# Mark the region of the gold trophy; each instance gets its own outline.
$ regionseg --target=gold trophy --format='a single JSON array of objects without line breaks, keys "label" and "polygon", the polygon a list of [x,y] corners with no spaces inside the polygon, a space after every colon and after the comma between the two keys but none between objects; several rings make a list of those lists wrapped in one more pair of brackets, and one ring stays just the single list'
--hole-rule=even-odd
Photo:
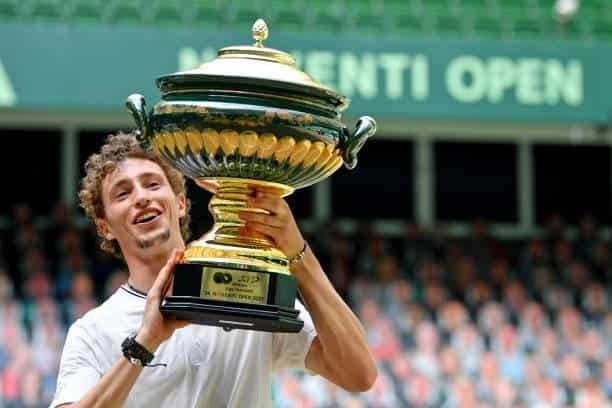
[{"label": "gold trophy", "polygon": [[264,212],[247,204],[255,189],[263,187],[284,197],[301,188],[317,183],[334,173],[342,164],[351,169],[355,167],[359,150],[376,129],[375,121],[367,116],[360,118],[353,133],[340,121],[341,113],[349,105],[347,98],[320,84],[296,67],[295,60],[286,52],[264,47],[263,42],[268,36],[267,24],[260,18],[253,27],[254,46],[230,46],[220,50],[216,59],[193,70],[162,76],[156,82],[163,96],[151,111],[147,111],[143,95],[134,94],[127,98],[127,105],[137,124],[137,137],[144,148],[154,150],[185,175],[214,194],[210,206],[215,222],[211,231],[187,246],[182,263],[176,266],[173,295],[167,298],[159,308],[166,315],[200,324],[220,326],[228,330],[236,328],[280,332],[298,332],[303,325],[294,307],[297,291],[296,279],[290,274],[288,258],[266,237],[248,232],[238,215],[239,211]]}]

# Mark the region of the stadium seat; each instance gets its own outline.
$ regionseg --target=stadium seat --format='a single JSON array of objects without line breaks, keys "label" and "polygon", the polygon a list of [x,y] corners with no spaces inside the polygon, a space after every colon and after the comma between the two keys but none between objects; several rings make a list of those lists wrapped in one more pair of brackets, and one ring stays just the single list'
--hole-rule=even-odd
[{"label": "stadium seat", "polygon": [[219,1],[215,0],[194,0],[192,4],[192,12],[187,18],[188,22],[196,26],[220,26],[225,24],[227,19],[226,13],[227,7],[221,5]]},{"label": "stadium seat", "polygon": [[103,18],[104,14],[104,8],[101,0],[75,0],[71,2],[69,9],[70,17],[76,21],[91,22],[99,22]]},{"label": "stadium seat", "polygon": [[311,0],[308,4],[309,6],[306,12],[307,20],[308,24],[312,27],[317,27],[325,31],[342,31],[347,25],[344,3],[342,0]]},{"label": "stadium seat", "polygon": [[391,24],[389,29],[401,34],[424,34],[431,26],[430,21],[426,19],[423,13],[423,9],[422,4],[410,2],[405,0],[390,0],[385,3],[385,8],[384,13],[390,18]]},{"label": "stadium seat", "polygon": [[253,23],[259,18],[263,18],[268,24],[272,24],[275,10],[265,7],[265,2],[261,0],[253,0],[251,1],[234,1],[230,9],[229,18],[232,25],[238,29],[242,30],[242,26],[246,29],[250,28]]},{"label": "stadium seat", "polygon": [[487,37],[500,37],[504,31],[507,31],[508,27],[500,18],[496,4],[490,4],[485,1],[480,1],[472,0],[468,3],[464,3],[462,6],[462,10],[463,18],[465,19],[467,31],[474,36]]},{"label": "stadium seat", "polygon": [[182,0],[157,0],[151,3],[152,15],[153,23],[163,25],[180,25],[186,21],[186,16],[190,15],[190,2]]},{"label": "stadium seat", "polygon": [[150,10],[151,5],[149,3],[142,0],[111,0],[108,14],[109,22],[116,23],[114,22],[123,23],[142,23],[147,21],[146,15]]},{"label": "stadium seat", "polygon": [[270,10],[274,15],[273,21],[274,27],[295,31],[304,29],[304,12],[307,2],[298,0],[265,0],[265,10]]},{"label": "stadium seat", "polygon": [[428,17],[432,24],[434,33],[445,35],[456,35],[456,33],[462,33],[466,32],[466,19],[462,13],[462,7],[458,2],[445,0],[435,0],[431,2],[428,2],[425,11],[425,17]]},{"label": "stadium seat", "polygon": [[353,31],[376,33],[380,33],[385,31],[389,31],[389,16],[386,14],[382,3],[378,1],[360,0],[345,0],[345,6],[348,23],[350,27]]},{"label": "stadium seat", "polygon": [[19,8],[17,0],[0,0],[0,19],[11,19],[17,17],[19,14]]},{"label": "stadium seat", "polygon": [[40,19],[45,20],[60,20],[66,16],[65,9],[65,5],[63,1],[59,0],[37,0],[32,3],[30,10],[31,16],[36,20]]}]

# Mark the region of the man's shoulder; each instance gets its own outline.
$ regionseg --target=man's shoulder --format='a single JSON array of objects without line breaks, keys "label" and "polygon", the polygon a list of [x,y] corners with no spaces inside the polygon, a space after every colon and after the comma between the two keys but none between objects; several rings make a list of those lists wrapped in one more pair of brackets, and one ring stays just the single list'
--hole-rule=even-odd
[{"label": "man's shoulder", "polygon": [[71,325],[71,331],[86,330],[94,328],[99,329],[115,322],[120,319],[121,311],[121,302],[116,292],[95,308],[91,309],[78,319]]}]

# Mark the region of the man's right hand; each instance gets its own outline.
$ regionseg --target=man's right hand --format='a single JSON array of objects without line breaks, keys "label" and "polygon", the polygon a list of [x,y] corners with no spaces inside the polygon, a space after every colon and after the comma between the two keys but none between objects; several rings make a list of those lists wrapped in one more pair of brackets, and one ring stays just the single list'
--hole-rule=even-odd
[{"label": "man's right hand", "polygon": [[175,265],[179,262],[183,255],[183,250],[175,249],[165,265],[159,273],[152,287],[148,292],[142,325],[136,336],[136,341],[143,346],[149,351],[153,353],[161,343],[168,339],[176,329],[184,327],[190,323],[189,321],[168,319],[163,316],[159,309],[160,305],[164,298],[166,293],[172,285],[174,269]]}]

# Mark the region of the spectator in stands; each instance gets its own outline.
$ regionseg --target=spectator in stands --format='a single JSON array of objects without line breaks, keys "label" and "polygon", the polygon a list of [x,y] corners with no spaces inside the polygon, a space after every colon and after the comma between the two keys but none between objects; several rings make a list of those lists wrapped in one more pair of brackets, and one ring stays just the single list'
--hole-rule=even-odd
[{"label": "spectator in stands", "polygon": [[599,243],[599,239],[597,235],[597,228],[595,219],[591,216],[587,215],[580,218],[578,225],[578,236],[574,244],[576,257],[586,263],[591,264],[592,262],[595,249]]},{"label": "spectator in stands", "polygon": [[451,347],[459,354],[462,368],[464,373],[471,375],[475,375],[479,367],[480,360],[485,349],[484,339],[473,324],[467,324],[454,331],[451,340]]},{"label": "spectator in stands", "polygon": [[603,364],[602,370],[601,381],[601,386],[604,391],[608,397],[608,398],[612,400],[612,355],[609,355]]},{"label": "spectator in stands", "polygon": [[396,252],[399,257],[402,268],[409,276],[413,277],[416,268],[425,258],[429,258],[433,255],[428,241],[423,235],[423,233],[417,224],[413,223],[405,223],[403,229],[403,235],[400,243],[397,244],[398,249]]},{"label": "spectator in stands", "polygon": [[446,396],[443,408],[463,408],[476,407],[478,403],[477,394],[473,382],[469,377],[463,376],[457,376],[451,383]]},{"label": "spectator in stands", "polygon": [[487,336],[492,336],[502,324],[508,322],[508,318],[506,310],[501,304],[495,301],[486,303],[479,311],[478,318],[478,325],[481,331]]},{"label": "spectator in stands", "polygon": [[422,297],[423,295],[423,304],[427,311],[428,315],[432,319],[435,317],[436,313],[449,298],[448,290],[446,286],[443,285],[441,281],[432,279],[424,283]]},{"label": "spectator in stands", "polygon": [[519,325],[519,340],[521,349],[526,352],[534,352],[538,345],[539,335],[541,331],[549,326],[549,322],[542,307],[538,302],[530,301],[522,308]]},{"label": "spectator in stands", "polygon": [[472,258],[468,256],[459,256],[449,267],[449,283],[452,289],[452,296],[458,298],[463,298],[468,291],[468,289],[473,283],[476,280],[477,274],[476,266]]},{"label": "spectator in stands", "polygon": [[117,268],[112,271],[109,275],[105,283],[104,290],[104,299],[106,299],[114,293],[126,282],[128,278],[128,274],[125,270],[121,268]]},{"label": "spectator in stands", "polygon": [[515,328],[509,324],[504,324],[499,328],[497,333],[493,336],[492,348],[500,364],[500,370],[503,377],[518,385],[522,384],[524,380],[524,355],[520,348],[518,335]]},{"label": "spectator in stands", "polygon": [[532,407],[540,407],[561,408],[566,406],[567,400],[567,396],[565,390],[556,382],[552,379],[544,376],[540,378],[540,380],[530,386],[525,394],[525,399],[528,405]]},{"label": "spectator in stands", "polygon": [[576,352],[580,350],[581,337],[584,329],[584,323],[580,314],[576,308],[572,306],[564,306],[559,312],[557,324],[557,329],[562,340],[561,345],[561,351],[571,353]]},{"label": "spectator in stands", "polygon": [[372,388],[363,394],[362,397],[367,407],[394,407],[399,405],[399,398],[395,391],[393,382],[388,373],[384,370],[379,370],[379,374]]},{"label": "spectator in stands", "polygon": [[394,317],[400,316],[401,314],[408,304],[414,300],[415,295],[413,287],[407,278],[400,278],[388,283],[383,289],[383,297],[382,302],[389,316]]},{"label": "spectator in stands", "polygon": [[611,408],[612,404],[602,389],[598,385],[595,381],[589,380],[580,388],[576,394],[576,408],[590,408],[594,407],[603,408]]},{"label": "spectator in stands", "polygon": [[91,275],[88,261],[82,254],[78,248],[70,248],[66,254],[65,254],[60,263],[58,275],[56,279],[56,293],[58,298],[63,300],[70,296],[70,293],[73,279],[76,274]]},{"label": "spectator in stands", "polygon": [[495,355],[491,352],[484,352],[480,361],[479,374],[477,377],[477,392],[479,399],[491,402],[494,400],[495,387],[500,378],[499,365]]},{"label": "spectator in stands", "polygon": [[410,356],[411,361],[415,371],[432,379],[436,379],[439,374],[438,358],[439,344],[440,339],[438,329],[431,321],[426,320],[422,322],[416,327],[415,336],[415,347]]},{"label": "spectator in stands", "polygon": [[502,295],[506,286],[511,279],[511,271],[507,261],[505,258],[495,258],[491,262],[489,270],[487,272],[486,278],[496,294],[499,296]]},{"label": "spectator in stands", "polygon": [[63,310],[64,318],[68,326],[70,322],[72,322],[81,317],[87,312],[97,306],[97,303],[94,296],[94,290],[93,281],[90,275],[84,272],[78,272],[73,277],[71,282],[70,297],[63,302]]},{"label": "spectator in stands", "polygon": [[561,373],[561,383],[565,390],[568,396],[568,401],[573,405],[576,401],[576,394],[579,388],[582,387],[585,382],[588,378],[588,373],[586,368],[578,356],[574,354],[564,354],[561,358],[559,365]]},{"label": "spectator in stands", "polygon": [[573,304],[572,297],[570,291],[564,286],[559,284],[555,284],[550,286],[542,288],[543,305],[544,304],[548,312],[553,315],[558,315],[559,311],[564,308]]},{"label": "spectator in stands", "polygon": [[610,297],[601,283],[597,282],[591,282],[582,292],[580,297],[581,301],[581,308],[584,313],[587,320],[596,323],[601,322],[607,312],[612,309],[612,305]]},{"label": "spectator in stands", "polygon": [[494,295],[490,285],[483,279],[478,279],[471,284],[463,295],[466,305],[472,318],[475,318],[478,310],[486,303],[492,301]]},{"label": "spectator in stands", "polygon": [[455,332],[469,322],[469,316],[462,302],[456,301],[447,301],[437,313],[437,323],[441,331],[443,339],[449,339],[454,331]]},{"label": "spectator in stands", "polygon": [[40,374],[38,370],[30,366],[23,374],[21,380],[21,399],[23,408],[42,408],[43,406],[47,406],[49,400],[50,399],[43,397]]},{"label": "spectator in stands", "polygon": [[461,360],[459,354],[455,349],[449,346],[446,346],[440,351],[438,364],[439,366],[439,374],[438,378],[445,387],[450,386],[453,379],[461,374],[462,372]]},{"label": "spectator in stands", "polygon": [[394,387],[399,400],[401,401],[402,405],[407,405],[406,386],[410,380],[416,373],[413,371],[412,364],[410,357],[407,352],[403,352],[390,362],[390,371],[391,377],[394,382]]}]

